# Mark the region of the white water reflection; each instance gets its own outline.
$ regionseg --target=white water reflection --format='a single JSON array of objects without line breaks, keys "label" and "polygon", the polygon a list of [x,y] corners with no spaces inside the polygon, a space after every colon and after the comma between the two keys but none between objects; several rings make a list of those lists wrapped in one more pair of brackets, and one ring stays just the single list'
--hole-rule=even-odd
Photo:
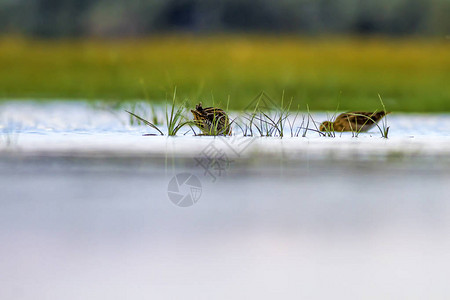
[{"label": "white water reflection", "polygon": [[[332,165],[311,163],[284,170],[278,168],[250,167],[243,171],[234,171],[212,183],[197,170],[177,166],[171,171],[161,169],[157,164],[128,161],[104,164],[95,160],[37,160],[2,162],[0,170],[1,209],[0,214],[0,298],[5,299],[97,299],[101,298],[164,299],[245,299],[250,298],[271,299],[280,295],[284,298],[337,299],[359,298],[370,299],[444,299],[450,291],[446,280],[450,262],[450,207],[449,170],[437,168],[429,170],[415,167],[391,167],[387,164]],[[169,201],[166,188],[171,176],[182,171],[190,171],[197,174],[202,181],[203,191],[201,198],[195,205],[183,209]]]},{"label": "white water reflection", "polygon": [[[121,109],[103,109],[81,102],[58,102],[40,103],[23,101],[25,102],[8,102],[0,105],[0,127],[2,134],[0,149],[14,151],[31,155],[38,153],[62,153],[90,155],[97,153],[114,153],[124,155],[164,155],[168,153],[175,155],[194,155],[206,147],[214,137],[194,137],[189,128],[181,130],[178,137],[170,139],[160,136],[146,137],[141,135],[148,133],[157,133],[154,129],[144,126],[130,126],[128,114]],[[357,138],[352,137],[351,133],[338,134],[336,138],[321,137],[313,131],[309,131],[306,138],[290,137],[291,129],[285,123],[285,138],[260,138],[245,155],[252,156],[256,152],[271,155],[285,153],[295,156],[298,152],[309,157],[325,158],[335,155],[344,157],[355,155],[362,156],[381,155],[388,156],[400,153],[411,155],[450,155],[450,114],[429,115],[392,113],[388,118],[388,124],[390,131],[388,140],[380,138],[380,133],[376,127],[368,133],[363,133]],[[323,113],[316,113],[313,118],[317,121],[325,120],[327,116]],[[242,136],[242,131],[237,126],[232,130],[237,136]],[[299,116],[293,128],[301,125]],[[161,130],[166,131],[162,125]],[[310,123],[310,128],[315,128]]]},{"label": "white water reflection", "polygon": [[[17,145],[8,146],[0,155],[0,299],[271,299],[276,298],[299,299],[445,299],[450,292],[447,277],[450,266],[450,221],[449,116],[394,115],[389,119],[392,137],[387,141],[366,133],[357,139],[347,136],[335,138],[258,138],[242,157],[236,157],[227,172],[212,182],[192,158],[213,140],[219,146],[224,141],[208,137],[141,137],[150,129],[143,127],[131,127],[126,124],[126,116],[103,111],[99,113],[88,105],[78,103],[41,105],[25,103],[2,105],[2,124],[19,124]],[[182,208],[175,205],[168,199],[167,188],[170,178],[181,172],[194,173],[202,182],[202,196],[193,206]],[[420,130],[413,124],[422,123]]]}]

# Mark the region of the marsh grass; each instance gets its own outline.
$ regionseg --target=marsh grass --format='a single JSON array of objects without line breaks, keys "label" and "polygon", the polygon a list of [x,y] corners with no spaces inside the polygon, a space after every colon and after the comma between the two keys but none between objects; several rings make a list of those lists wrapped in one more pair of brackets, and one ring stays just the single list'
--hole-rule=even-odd
[{"label": "marsh grass", "polygon": [[144,94],[146,102],[149,105],[151,114],[152,123],[155,125],[162,125],[163,122],[159,120],[158,115],[156,112],[156,107],[155,103],[150,100],[150,98],[147,87],[144,80],[141,78],[140,82],[142,87],[142,90]]},{"label": "marsh grass", "polygon": [[130,125],[134,125],[134,119],[136,119],[139,126],[142,123],[156,130],[161,134],[159,135],[164,135],[164,134],[156,125],[141,117],[132,112],[126,110],[126,111],[130,116]]},{"label": "marsh grass", "polygon": [[[259,110],[259,104],[261,100],[262,94],[261,92],[249,105],[249,106],[253,104],[254,104],[254,107],[250,113],[244,111],[243,115],[243,119],[246,120],[245,119],[249,121],[248,126],[244,120],[244,122],[245,126],[244,136],[254,136],[253,131],[254,127],[258,131],[261,136],[262,136],[262,132],[258,126],[259,125],[255,124],[255,120],[257,120],[257,113]],[[256,103],[255,101],[256,98]]]},{"label": "marsh grass", "polygon": [[169,115],[167,107],[166,105],[166,122],[168,129],[168,135],[171,136],[175,136],[180,129],[184,126],[191,123],[193,122],[188,120],[185,118],[184,113],[186,106],[186,101],[183,102],[180,106],[176,107],[176,93],[177,91],[175,87],[173,95],[172,100],[172,102]]},{"label": "marsh grass", "polygon": [[[326,122],[328,122],[329,126],[324,126],[324,130],[323,131],[321,130],[324,134],[324,136],[329,137],[335,138],[336,136],[336,132],[334,127],[334,123],[336,116],[332,114],[331,118],[327,112],[327,117]],[[322,123],[319,123],[319,130]]]},{"label": "marsh grass", "polygon": [[123,104],[125,107],[130,106],[124,110],[129,113],[129,124],[133,126],[134,125],[146,125],[151,127],[155,129],[161,133],[161,132],[157,126],[163,125],[163,121],[160,120],[157,113],[156,104],[152,101],[150,99],[145,83],[143,79],[141,79],[140,82],[145,101],[143,102],[135,102]]},{"label": "marsh grass", "polygon": [[[159,122],[155,122],[155,117],[152,112],[150,107],[146,105],[148,103],[135,102],[125,106],[130,106],[125,109],[129,114],[129,124],[133,126],[136,125],[149,125],[145,123],[147,122],[151,123],[150,122],[156,126],[160,125]],[[135,116],[139,115],[139,118]],[[146,121],[149,120],[151,121]]]},{"label": "marsh grass", "polygon": [[258,94],[247,106],[247,109],[244,113],[244,119],[248,121],[248,125],[245,121],[243,126],[239,126],[245,137],[246,136],[254,136],[254,131],[262,137],[278,137],[283,138],[285,133],[286,123],[287,122],[291,129],[291,136],[293,136],[293,129],[294,123],[289,122],[289,117],[291,114],[291,107],[293,99],[285,106],[284,99],[285,96],[284,91],[281,97],[281,104],[277,104],[267,93],[263,91]]},{"label": "marsh grass", "polygon": [[[339,103],[332,114],[327,113],[327,120],[330,127],[324,126],[324,131],[319,128],[322,122],[317,122],[314,118],[310,110],[309,105],[306,105],[306,113],[301,112],[299,104],[294,112],[292,108],[293,99],[286,103],[284,99],[284,92],[282,95],[279,104],[265,92],[261,92],[250,102],[249,109],[238,114],[239,115],[232,120],[229,115],[219,116],[214,115],[213,120],[207,131],[196,121],[191,119],[186,115],[188,104],[187,99],[177,106],[177,91],[175,87],[171,103],[167,103],[165,107],[165,124],[167,127],[167,135],[172,136],[176,135],[185,125],[191,128],[183,134],[185,135],[191,132],[195,135],[198,135],[194,127],[198,127],[202,131],[201,135],[207,135],[214,136],[225,135],[223,124],[229,123],[231,136],[235,132],[232,128],[239,129],[243,137],[252,137],[256,136],[265,137],[276,137],[281,138],[290,133],[290,137],[306,137],[309,132],[313,132],[323,137],[328,137],[335,138],[338,133],[342,136],[343,132],[337,132],[333,127],[333,123],[338,115]],[[157,114],[155,105],[149,104],[150,110],[147,119],[134,111],[125,110],[130,116],[130,124],[144,124],[156,130],[160,135],[164,135],[163,131],[155,123],[148,120]],[[383,138],[388,138],[389,128],[386,116],[382,120],[381,126],[375,122],[375,125]],[[350,131],[353,137],[357,138],[361,132],[365,123],[360,126],[356,123],[356,127]],[[356,116],[361,116],[367,119],[366,123],[374,120],[370,117],[359,114],[353,114]],[[134,106],[134,110],[141,109],[143,113],[149,112],[148,107],[147,109]],[[378,95],[384,111],[387,110],[380,95]],[[228,97],[226,107],[226,111],[228,111],[230,100]],[[299,126],[296,122],[301,122]],[[227,118],[225,121],[221,118]],[[214,104],[214,96],[212,100]]]},{"label": "marsh grass", "polygon": [[379,127],[383,138],[388,138],[389,130],[388,121],[387,116],[389,113],[386,109],[385,105],[380,94],[378,94],[378,96],[384,111],[386,112],[386,114],[382,120],[382,124],[381,128]]},{"label": "marsh grass", "polygon": [[[187,119],[186,115],[185,117],[186,101],[177,106],[176,99],[176,87],[173,93],[172,102],[170,108],[166,103],[165,110],[165,118],[167,129],[167,136],[175,136],[184,126],[189,125],[191,129],[195,135],[195,132],[192,127],[193,122]],[[127,110],[124,110],[129,114],[131,119],[130,124],[133,125],[134,123],[134,119],[158,131],[161,136],[165,134],[153,123],[149,121],[145,118]],[[156,113],[154,107],[151,108],[154,116]]]},{"label": "marsh grass", "polygon": [[[307,136],[307,132],[310,131],[317,133],[318,133],[319,136],[327,136],[324,132],[320,131],[319,127],[316,125],[321,123],[315,121],[310,111],[309,106],[310,105],[306,105],[307,109],[307,122],[305,127],[303,127],[301,128],[304,130],[303,133],[302,137],[306,137]],[[315,128],[310,128],[309,125],[312,123],[314,127]],[[303,122],[304,123],[302,120],[302,126],[303,126]]]}]

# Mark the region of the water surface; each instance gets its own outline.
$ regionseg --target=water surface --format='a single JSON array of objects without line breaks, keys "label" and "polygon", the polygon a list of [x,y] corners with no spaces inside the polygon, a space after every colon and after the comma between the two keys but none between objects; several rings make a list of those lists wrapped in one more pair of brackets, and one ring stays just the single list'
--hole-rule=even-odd
[{"label": "water surface", "polygon": [[[182,136],[174,138],[141,136],[150,128],[128,126],[126,114],[96,109],[81,103],[56,103],[41,105],[25,102],[4,104],[0,109],[5,142],[0,157],[0,298],[5,299],[250,299],[297,298],[320,299],[338,298],[379,299],[445,299],[450,290],[446,279],[450,268],[450,188],[449,147],[450,117],[446,115],[414,115],[392,114],[389,120],[391,139],[381,139],[375,131],[354,138],[347,134],[337,138],[324,138],[311,134],[304,138],[248,138],[251,144],[238,144],[245,139]],[[168,185],[175,175],[187,172],[201,181],[201,197],[190,207],[178,207],[169,198]],[[219,151],[222,170],[202,165],[212,147]],[[190,186],[180,186],[180,194],[190,194]]]}]

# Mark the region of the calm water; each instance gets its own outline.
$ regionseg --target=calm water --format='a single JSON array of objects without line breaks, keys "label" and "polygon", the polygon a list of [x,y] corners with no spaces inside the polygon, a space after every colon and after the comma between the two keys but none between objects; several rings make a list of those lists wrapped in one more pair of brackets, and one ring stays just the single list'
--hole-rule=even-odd
[{"label": "calm water", "polygon": [[[130,126],[128,114],[121,109],[100,108],[81,102],[64,102],[38,103],[23,101],[0,104],[0,150],[26,155],[35,155],[39,153],[50,155],[60,154],[67,155],[119,154],[128,156],[145,155],[164,156],[171,153],[176,157],[183,155],[195,155],[202,151],[213,140],[221,140],[210,137],[194,137],[187,127],[181,130],[177,138],[167,138],[163,136],[141,136],[148,133],[158,133],[154,129],[144,126]],[[338,134],[337,138],[323,138],[312,130],[307,132],[306,138],[291,137],[291,129],[286,122],[285,127],[285,138],[255,138],[250,148],[237,149],[240,143],[229,141],[242,138],[242,132],[236,125],[233,129],[235,136],[224,143],[219,141],[217,147],[224,147],[224,151],[228,151],[249,157],[258,157],[254,153],[264,153],[278,156],[282,154],[294,154],[294,158],[301,156],[308,159],[312,156],[322,159],[331,155],[347,157],[349,153],[355,153],[360,156],[390,156],[399,154],[414,155],[449,156],[450,142],[450,115],[428,115],[395,113],[388,116],[389,140],[382,139],[377,128],[373,129],[368,133],[363,133],[357,138],[353,138],[351,133]],[[316,113],[312,115],[317,122],[327,120],[326,113]],[[292,130],[294,134],[302,124],[300,115],[295,121]],[[157,111],[158,119],[162,122],[164,113],[162,109]],[[144,110],[140,113],[146,117],[150,114]],[[310,121],[309,129],[315,128]],[[294,123],[294,115],[289,120]],[[160,126],[163,131],[167,131],[164,126]],[[238,117],[235,113],[231,118]],[[243,138],[248,141],[253,139]],[[300,136],[304,132],[300,130]]]},{"label": "calm water", "polygon": [[[42,106],[26,103],[21,106],[10,104],[2,107],[3,128],[9,141],[0,155],[0,283],[0,299],[241,299],[306,298],[311,299],[348,298],[369,299],[446,299],[450,292],[447,277],[450,266],[450,174],[448,150],[450,126],[450,116],[393,115],[389,120],[392,137],[387,141],[369,133],[355,139],[349,136],[330,139],[317,137],[284,139],[257,139],[244,145],[240,139],[142,137],[148,128],[126,126],[126,116],[103,111],[96,111],[84,104],[55,104]],[[180,207],[173,203],[172,193],[183,197],[189,195],[196,201],[190,207]],[[200,183],[175,181],[179,190],[175,192],[170,184],[179,173],[195,176]],[[203,168],[213,148],[219,151],[215,163]]]}]

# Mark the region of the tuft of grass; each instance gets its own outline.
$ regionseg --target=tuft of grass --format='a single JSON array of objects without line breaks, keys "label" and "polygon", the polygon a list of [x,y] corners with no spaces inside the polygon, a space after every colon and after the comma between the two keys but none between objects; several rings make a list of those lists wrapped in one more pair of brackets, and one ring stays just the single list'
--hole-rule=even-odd
[{"label": "tuft of grass", "polygon": [[[302,137],[306,137],[308,131],[312,131],[318,133],[320,137],[321,136],[326,136],[323,132],[322,133],[318,127],[317,126],[317,122],[313,118],[311,113],[310,112],[309,106],[308,104],[306,105],[307,109],[307,122],[306,127],[303,128],[304,130]],[[313,128],[309,128],[309,124],[311,123],[311,121],[314,126],[314,130]],[[302,124],[303,126],[303,121]]]},{"label": "tuft of grass", "polygon": [[[195,135],[195,132],[192,127],[192,121],[186,121],[184,114],[186,106],[185,102],[178,106],[177,107],[176,100],[176,87],[173,92],[172,103],[169,109],[166,102],[165,112],[166,124],[168,129],[167,134],[169,136],[176,136],[180,129],[187,125],[189,125],[194,133]],[[134,118],[140,122],[158,131],[161,135],[165,135],[155,124],[140,116],[130,111],[125,110],[130,116],[130,124],[133,125],[134,123]]]},{"label": "tuft of grass", "polygon": [[277,128],[279,128],[280,138],[283,138],[286,120],[288,120],[290,115],[291,108],[293,100],[293,98],[292,97],[289,103],[285,108],[284,103],[285,92],[283,91],[282,97],[281,100],[281,106],[279,112],[279,116],[276,124],[278,125]]},{"label": "tuft of grass", "polygon": [[184,126],[193,122],[189,121],[185,121],[184,113],[185,109],[185,102],[184,102],[179,106],[175,109],[176,105],[176,94],[177,90],[176,87],[175,87],[172,99],[172,106],[171,104],[170,115],[168,112],[167,105],[166,108],[166,122],[168,129],[168,135],[171,136],[175,136],[180,129]]},{"label": "tuft of grass", "polygon": [[[257,121],[257,115],[259,110],[259,106],[263,95],[262,91],[249,105],[253,103],[255,103],[254,107],[252,111],[248,116],[248,112],[244,112],[244,118],[248,120],[249,121],[249,125],[247,126],[246,124],[246,128],[245,132],[246,136],[254,136],[253,131],[254,126],[258,131],[261,137],[263,134],[261,130],[255,122],[256,119]],[[249,135],[247,135],[247,127],[249,131]]]},{"label": "tuft of grass", "polygon": [[158,115],[156,111],[155,104],[151,103],[150,106],[152,118],[152,123],[156,125],[160,125],[163,123],[159,120]]},{"label": "tuft of grass", "polygon": [[163,123],[159,121],[158,116],[156,112],[155,105],[150,99],[147,87],[145,83],[144,79],[141,78],[140,81],[141,87],[142,85],[142,90],[144,94],[146,102],[147,102],[150,107],[151,113],[152,123],[156,125],[160,125]]},{"label": "tuft of grass", "polygon": [[[243,136],[277,137],[282,138],[289,132],[291,137],[306,137],[308,132],[312,131],[320,136],[335,138],[337,133],[333,127],[333,123],[337,117],[339,105],[335,109],[334,113],[330,115],[327,112],[327,121],[331,123],[331,128],[326,127],[326,130],[321,131],[317,124],[322,124],[315,121],[310,111],[309,105],[306,105],[307,111],[306,115],[301,113],[299,104],[297,107],[293,120],[289,117],[293,114],[291,109],[293,101],[292,98],[286,105],[283,92],[279,106],[266,92],[261,92],[251,101],[250,112],[245,111],[232,120],[226,120],[230,127],[234,126],[240,129]],[[172,136],[177,135],[180,129],[187,125],[191,128],[183,134],[187,134],[192,131],[195,136],[197,134],[193,127],[195,121],[189,120],[185,115],[187,104],[187,99],[180,105],[176,105],[177,89],[175,88],[173,94],[171,106],[166,101],[165,118],[165,123],[168,129],[167,135]],[[160,135],[164,135],[155,123],[149,121],[144,117],[132,111],[125,110],[131,117],[130,124],[138,123],[146,125],[158,131]],[[203,134],[212,136],[223,135],[223,130],[220,125],[223,117],[229,118],[228,114],[227,116],[214,116],[213,121],[208,132],[203,132]],[[375,123],[383,138],[388,138],[389,128],[386,116],[382,120],[381,126]],[[358,137],[363,127],[356,123],[356,128],[351,130],[353,137]],[[355,115],[366,117],[367,121],[373,121],[372,117],[356,114]],[[379,94],[379,98],[384,111],[387,110]],[[227,104],[227,111],[231,100],[228,97]],[[156,114],[154,106],[152,109],[152,115]],[[301,119],[301,123],[298,127],[296,122]]]},{"label": "tuft of grass", "polygon": [[291,137],[298,137],[299,132],[299,128],[295,129],[295,132],[294,129],[296,127],[294,127],[298,117],[300,113],[300,109],[298,105],[295,115],[294,119],[291,124],[291,122],[289,118],[287,120],[289,125],[290,133]]},{"label": "tuft of grass", "polygon": [[383,108],[384,112],[386,112],[386,114],[382,120],[382,127],[380,128],[381,130],[382,137],[388,139],[389,129],[387,117],[388,113],[388,111],[387,111],[381,96],[382,95],[378,94],[379,99]]},{"label": "tuft of grass", "polygon": [[134,118],[135,118],[140,122],[141,122],[146,125],[156,130],[161,134],[159,135],[164,135],[163,133],[157,126],[145,119],[127,110],[126,111],[130,116],[130,124],[133,125],[134,125]]},{"label": "tuft of grass", "polygon": [[[327,111],[327,120],[325,121],[329,122],[330,126],[331,127],[323,127],[326,129],[323,132],[325,136],[335,138],[336,136],[336,132],[334,128],[334,121],[335,121],[338,114],[339,108],[339,101],[338,103],[335,110],[331,116],[330,116]],[[342,137],[342,133],[341,131],[341,135]]]},{"label": "tuft of grass", "polygon": [[278,137],[283,138],[287,121],[292,129],[293,124],[289,121],[290,112],[293,99],[285,107],[284,102],[284,91],[281,98],[281,105],[278,105],[266,92],[261,92],[247,107],[254,105],[254,107],[250,113],[245,112],[246,116],[245,117],[249,122],[249,124],[244,132],[245,136],[247,132],[247,128],[249,128],[250,136],[253,136],[253,127],[257,130],[260,136],[265,137]]}]

